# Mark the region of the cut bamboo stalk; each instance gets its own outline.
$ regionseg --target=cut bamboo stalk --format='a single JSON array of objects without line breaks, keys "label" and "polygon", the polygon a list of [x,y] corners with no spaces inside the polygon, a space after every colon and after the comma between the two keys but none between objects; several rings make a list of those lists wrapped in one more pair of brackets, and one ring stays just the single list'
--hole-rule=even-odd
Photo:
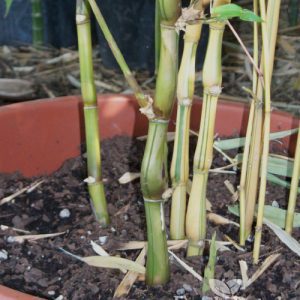
[{"label": "cut bamboo stalk", "polygon": [[78,38],[79,57],[80,63],[81,89],[84,106],[84,114],[87,152],[88,176],[88,187],[89,193],[96,218],[102,225],[106,226],[109,222],[109,218],[108,214],[103,182],[102,183],[100,148],[100,137],[98,123],[98,115],[97,98],[94,81],[92,57],[92,52],[91,29],[89,13],[89,5],[87,1],[83,0],[77,0],[76,13],[76,18]]},{"label": "cut bamboo stalk", "polygon": [[293,225],[295,210],[298,192],[298,188],[300,172],[300,129],[299,129],[297,138],[297,142],[296,146],[294,163],[293,170],[292,178],[289,197],[285,227],[285,231],[291,234],[293,230]]},{"label": "cut bamboo stalk", "polygon": [[[225,22],[215,21],[210,24],[209,40],[203,70],[203,82],[204,92],[199,133],[194,159],[193,169],[193,178],[192,185],[186,218],[186,233],[189,240],[187,255],[190,256],[202,254],[206,232],[206,193],[208,174],[212,161],[214,132],[217,102],[218,98],[221,92],[222,75],[221,68],[222,39],[225,26]],[[218,0],[214,2],[214,6],[217,6],[230,3],[228,0]]]},{"label": "cut bamboo stalk", "polygon": [[170,233],[171,239],[183,239],[185,236],[185,221],[186,207],[187,185],[189,174],[189,134],[191,106],[193,101],[195,80],[195,63],[197,48],[199,42],[202,26],[202,22],[198,22],[191,24],[187,24],[184,39],[184,49],[181,64],[178,75],[177,98],[178,99],[177,112],[176,128],[172,161],[171,166],[171,175],[173,192],[172,197],[170,228]]}]

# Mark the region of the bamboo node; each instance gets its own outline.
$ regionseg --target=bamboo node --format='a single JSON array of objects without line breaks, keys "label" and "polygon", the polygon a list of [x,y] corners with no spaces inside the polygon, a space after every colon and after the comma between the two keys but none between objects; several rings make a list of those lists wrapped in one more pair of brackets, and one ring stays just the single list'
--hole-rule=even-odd
[{"label": "bamboo node", "polygon": [[158,123],[163,124],[168,124],[169,123],[169,119],[153,119],[149,121],[152,123],[157,123],[160,124]]},{"label": "bamboo node", "polygon": [[155,118],[155,114],[153,110],[153,101],[152,97],[148,96],[150,95],[145,95],[147,99],[147,103],[148,102],[146,106],[139,109],[141,113],[145,115],[149,120],[151,120]]},{"label": "bamboo node", "polygon": [[255,228],[255,232],[262,232],[262,227],[260,226],[256,226]]},{"label": "bamboo node", "polygon": [[98,108],[97,105],[85,105],[84,108],[84,110],[97,109]]},{"label": "bamboo node", "polygon": [[164,203],[168,201],[164,199],[149,199],[144,197],[143,196],[144,202],[149,203]]},{"label": "bamboo node", "polygon": [[189,246],[201,248],[203,248],[205,244],[205,240],[202,239],[197,241],[189,240]]},{"label": "bamboo node", "polygon": [[213,86],[212,86],[204,89],[204,93],[209,95],[212,96],[218,97],[221,93],[222,91],[222,87],[221,87],[217,85]]},{"label": "bamboo node", "polygon": [[187,107],[192,105],[192,99],[188,98],[183,98],[185,99],[178,100],[178,104],[183,106],[187,106]]},{"label": "bamboo node", "polygon": [[209,170],[205,170],[196,168],[193,169],[194,174],[204,174],[202,175],[207,174],[208,174]]},{"label": "bamboo node", "polygon": [[179,30],[185,31],[188,23],[193,21],[198,20],[202,17],[202,11],[193,8],[195,7],[191,6],[187,8],[182,8],[182,12],[181,15],[178,19],[175,24],[175,29],[178,34],[181,31]]}]

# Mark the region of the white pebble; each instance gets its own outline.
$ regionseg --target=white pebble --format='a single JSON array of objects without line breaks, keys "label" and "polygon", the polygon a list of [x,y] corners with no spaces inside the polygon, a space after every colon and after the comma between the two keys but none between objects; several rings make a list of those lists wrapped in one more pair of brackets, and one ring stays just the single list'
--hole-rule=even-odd
[{"label": "white pebble", "polygon": [[116,229],[114,227],[111,227],[111,232],[114,232],[112,233],[116,232]]},{"label": "white pebble", "polygon": [[48,290],[48,295],[53,296],[55,295],[55,291],[51,290],[49,292]]},{"label": "white pebble", "polygon": [[7,260],[8,258],[8,252],[6,250],[2,249],[1,251],[0,249],[0,260]]},{"label": "white pebble", "polygon": [[93,233],[91,231],[87,231],[87,234],[90,235]]},{"label": "white pebble", "polygon": [[279,208],[279,204],[275,199],[272,203],[272,207],[274,207]]},{"label": "white pebble", "polygon": [[59,216],[60,218],[64,219],[65,218],[69,218],[71,214],[71,213],[69,209],[64,209],[60,211]]},{"label": "white pebble", "polygon": [[105,244],[108,238],[108,236],[102,236],[100,237],[99,238],[100,244],[103,245]]},{"label": "white pebble", "polygon": [[14,243],[15,242],[15,238],[12,236],[8,236],[7,241],[9,243]]},{"label": "white pebble", "polygon": [[63,296],[61,295],[56,298],[54,299],[57,300],[63,300]]}]

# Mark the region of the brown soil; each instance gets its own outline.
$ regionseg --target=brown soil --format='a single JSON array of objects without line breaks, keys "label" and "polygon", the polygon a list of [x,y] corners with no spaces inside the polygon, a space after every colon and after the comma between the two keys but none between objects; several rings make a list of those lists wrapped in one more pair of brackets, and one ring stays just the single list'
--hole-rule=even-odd
[{"label": "brown soil", "polygon": [[[135,259],[140,251],[116,251],[116,245],[121,241],[145,240],[145,220],[142,196],[140,192],[139,180],[120,186],[118,179],[125,171],[138,172],[145,143],[125,137],[117,137],[103,142],[102,153],[104,159],[103,168],[109,212],[111,216],[111,224],[108,229],[103,229],[97,223],[90,208],[86,186],[83,180],[86,176],[86,163],[83,156],[67,161],[60,170],[48,177],[42,177],[46,181],[32,193],[19,195],[13,202],[1,206],[0,224],[27,230],[32,234],[43,233],[52,233],[66,231],[65,235],[21,244],[9,242],[9,237],[17,234],[12,230],[0,230],[0,250],[8,251],[8,258],[0,261],[0,284],[48,299],[55,299],[60,295],[69,300],[77,300],[111,299],[115,289],[124,276],[119,270],[110,270],[91,267],[61,252],[58,248],[61,247],[77,255],[84,256],[95,255],[89,241],[99,242],[99,237],[108,236],[107,242],[102,246],[112,255],[117,254],[130,259]],[[255,299],[300,299],[300,259],[275,237],[266,227],[263,232],[261,255],[261,261],[272,253],[277,252],[282,254],[271,267],[254,283],[244,291],[238,291],[235,295]],[[149,288],[142,281],[134,284],[127,299],[175,299],[201,299],[201,283],[190,274],[171,259],[171,281],[163,287]],[[246,260],[249,267],[249,277],[259,267],[252,265],[251,243],[248,243],[246,252],[237,251],[233,246],[230,251],[219,252],[215,273],[215,278],[226,281],[240,277],[239,260]],[[214,212],[238,222],[237,218],[228,213],[227,206],[232,203],[231,195],[223,183],[227,179],[236,185],[239,179],[236,175],[218,174],[211,175],[209,181],[208,198],[212,204]],[[0,175],[0,199],[33,182],[34,179],[25,179],[18,175]],[[224,233],[237,241],[239,233],[234,225],[216,225],[208,222],[208,237],[216,230],[218,240],[225,240]],[[287,208],[287,191],[278,186],[268,185],[267,199],[269,203],[276,200],[281,208]],[[185,258],[184,249],[175,253],[202,275],[208,257]],[[71,213],[69,218],[62,219],[59,215],[62,209],[68,209]],[[214,167],[226,164],[222,157],[216,155]],[[170,202],[166,206],[166,218],[168,226]],[[299,240],[300,235],[298,229],[293,236]],[[126,204],[128,209],[124,210]]]}]

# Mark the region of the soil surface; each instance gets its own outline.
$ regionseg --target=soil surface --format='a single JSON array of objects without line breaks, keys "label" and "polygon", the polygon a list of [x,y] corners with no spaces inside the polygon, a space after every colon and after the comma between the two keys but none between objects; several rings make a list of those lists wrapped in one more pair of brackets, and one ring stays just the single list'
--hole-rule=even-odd
[{"label": "soil surface", "polygon": [[[139,180],[123,185],[119,184],[118,180],[126,171],[139,172],[144,146],[144,142],[126,137],[117,137],[102,142],[103,172],[111,223],[108,229],[101,228],[95,220],[90,206],[86,185],[83,181],[86,177],[86,162],[85,155],[65,162],[61,169],[50,176],[38,178],[22,178],[20,174],[0,175],[0,199],[11,194],[38,179],[45,180],[40,186],[30,193],[24,193],[12,201],[1,206],[0,224],[28,231],[32,234],[65,232],[62,236],[21,243],[13,242],[11,237],[23,234],[12,229],[6,229],[2,226],[0,232],[0,250],[8,256],[0,258],[0,283],[9,287],[48,299],[88,300],[103,299],[112,299],[115,290],[124,276],[120,271],[91,267],[62,252],[60,247],[76,255],[83,256],[95,255],[90,243],[92,241],[102,245],[110,255],[116,255],[133,260],[138,256],[140,250],[128,251],[116,251],[119,243],[137,240],[142,241],[146,239],[145,215]],[[280,253],[279,258],[251,285],[245,291],[239,290],[233,295],[250,299],[300,299],[300,259],[283,244],[268,228],[264,226],[260,262],[258,266],[252,265],[252,242],[248,242],[245,251],[241,251],[232,246],[228,246],[230,251],[219,252],[215,272],[215,278],[226,282],[232,279],[241,279],[239,260],[245,260],[249,266],[248,274],[249,278],[270,254]],[[201,283],[171,258],[171,278],[169,283],[164,286],[154,287],[147,287],[143,281],[136,281],[126,299],[216,299],[212,292],[208,293],[209,298],[202,298]],[[238,185],[238,174],[210,174],[207,197],[212,204],[212,211],[238,223],[238,219],[228,212],[228,206],[233,203],[232,196],[223,182],[228,179],[234,186]],[[226,241],[225,234],[238,241],[238,228],[234,225],[217,225],[208,221],[208,239],[215,230],[219,241]],[[286,208],[288,194],[286,189],[273,185],[267,185],[267,203],[277,202],[281,208]],[[202,275],[208,259],[206,251],[204,257],[186,258],[184,248],[174,252],[197,272]],[[223,166],[229,163],[216,153],[213,167]],[[170,201],[166,206],[166,221],[168,227]],[[295,230],[294,236],[298,241],[300,237],[299,230]],[[62,211],[68,209],[67,214],[62,218]],[[196,141],[192,141],[191,154]]]}]

